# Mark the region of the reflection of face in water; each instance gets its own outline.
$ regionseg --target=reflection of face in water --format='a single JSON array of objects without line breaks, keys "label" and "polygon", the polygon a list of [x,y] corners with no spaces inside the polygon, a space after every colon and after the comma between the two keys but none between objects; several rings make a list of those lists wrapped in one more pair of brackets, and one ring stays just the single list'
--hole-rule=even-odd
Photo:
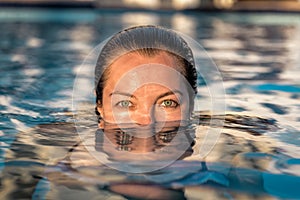
[{"label": "reflection of face in water", "polygon": [[159,54],[149,57],[135,53],[126,54],[117,59],[109,68],[108,76],[103,91],[102,103],[97,107],[98,111],[105,122],[114,123],[130,123],[140,125],[149,125],[156,122],[161,122],[181,120],[187,120],[193,107],[190,97],[190,87],[181,72],[183,67],[175,57],[165,52],[160,52]]},{"label": "reflection of face in water", "polygon": [[181,159],[192,154],[192,146],[193,138],[190,133],[194,131],[188,126],[180,126],[180,121],[171,121],[173,122],[158,123],[150,128],[141,127],[135,128],[122,127],[122,130],[117,124],[107,124],[104,133],[99,129],[96,135],[96,151],[100,151],[105,153],[109,156],[109,160],[128,161],[156,161]]}]

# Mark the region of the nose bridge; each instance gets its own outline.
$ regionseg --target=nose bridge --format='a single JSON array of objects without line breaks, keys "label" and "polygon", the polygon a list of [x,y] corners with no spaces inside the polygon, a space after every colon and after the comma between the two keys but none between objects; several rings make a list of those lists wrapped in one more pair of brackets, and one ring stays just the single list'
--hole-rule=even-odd
[{"label": "nose bridge", "polygon": [[154,123],[155,119],[154,118],[154,106],[153,104],[148,102],[143,102],[145,103],[140,104],[136,110],[131,117],[134,122],[140,125],[148,125],[152,123]]}]

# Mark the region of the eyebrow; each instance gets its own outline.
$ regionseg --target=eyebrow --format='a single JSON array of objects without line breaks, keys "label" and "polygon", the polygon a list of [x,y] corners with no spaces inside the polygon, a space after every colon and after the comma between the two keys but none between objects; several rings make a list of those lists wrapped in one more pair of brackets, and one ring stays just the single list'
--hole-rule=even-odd
[{"label": "eyebrow", "polygon": [[137,99],[135,96],[129,93],[116,91],[111,93],[110,94],[109,96],[115,95],[119,95],[128,96],[128,97]]},{"label": "eyebrow", "polygon": [[178,90],[173,90],[175,91],[169,91],[158,96],[156,100],[156,101],[160,99],[161,98],[171,95],[175,95],[175,93],[177,93],[181,96],[183,96],[183,93],[182,92]]},{"label": "eyebrow", "polygon": [[[183,93],[182,92],[178,90],[173,90],[175,91],[169,91],[160,95],[156,98],[156,101],[160,99],[161,98],[171,95],[175,95],[173,94],[177,93],[182,96],[183,96]],[[131,98],[137,99],[137,97],[129,93],[117,91],[110,93],[109,97],[110,96],[115,95],[120,95],[127,96]]]}]

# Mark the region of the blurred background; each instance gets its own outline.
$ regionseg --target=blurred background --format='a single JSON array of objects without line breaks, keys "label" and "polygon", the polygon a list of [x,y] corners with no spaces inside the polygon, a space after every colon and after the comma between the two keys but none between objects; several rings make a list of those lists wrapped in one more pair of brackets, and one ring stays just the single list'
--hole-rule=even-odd
[{"label": "blurred background", "polygon": [[187,9],[206,10],[221,10],[242,11],[240,10],[249,11],[300,11],[300,0],[153,0],[149,1],[141,0],[1,0],[0,5],[5,6],[36,6],[69,7],[83,7],[106,8],[110,8],[118,9],[122,8],[139,9],[148,9],[153,10],[157,9],[170,10],[183,10]]},{"label": "blurred background", "polygon": [[[256,126],[254,139],[261,148],[265,146],[262,137],[266,137],[268,142],[277,148],[273,163],[266,171],[294,178],[300,177],[300,114],[300,0],[294,0],[97,0],[0,0],[0,171],[6,176],[2,169],[11,167],[17,184],[13,186],[5,183],[0,189],[14,192],[15,196],[2,198],[0,191],[0,199],[24,199],[24,195],[31,199],[32,191],[26,189],[32,186],[17,167],[30,166],[29,159],[33,164],[47,162],[40,158],[48,158],[49,146],[56,147],[55,137],[59,134],[58,128],[44,135],[30,130],[38,125],[65,122],[74,122],[72,102],[74,82],[84,59],[100,43],[118,31],[131,26],[145,24],[159,25],[176,30],[190,36],[203,46],[209,56],[213,59],[221,73],[226,94],[226,112],[261,117],[275,123],[280,129],[276,131],[268,129],[268,124],[259,124],[250,120],[242,121],[240,125],[232,124],[242,130]],[[278,189],[268,192],[274,197],[292,199],[300,199],[298,184],[290,184],[280,181]],[[263,160],[270,164],[270,156],[262,157],[260,148],[252,146],[249,161]],[[205,94],[205,86],[199,85],[197,98],[202,99],[203,110],[208,109],[205,103],[210,102],[210,96]],[[80,84],[82,91],[93,90],[93,78],[87,75],[88,82]],[[247,144],[238,142],[249,139],[249,133],[237,136],[238,141],[227,144]],[[23,164],[5,162],[10,155],[12,160],[27,161]],[[24,144],[12,144],[20,136],[24,137]],[[253,188],[251,199],[256,199],[256,190]],[[65,132],[65,141],[69,142],[69,136]],[[234,155],[237,151],[227,152]],[[287,182],[291,179],[283,179]]]}]

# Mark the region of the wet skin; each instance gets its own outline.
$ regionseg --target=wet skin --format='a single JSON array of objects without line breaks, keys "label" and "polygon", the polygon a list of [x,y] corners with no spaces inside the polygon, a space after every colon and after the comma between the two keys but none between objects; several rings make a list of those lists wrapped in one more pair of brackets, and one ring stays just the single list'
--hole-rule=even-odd
[{"label": "wet skin", "polygon": [[[104,87],[102,104],[98,105],[98,110],[105,122],[117,124],[128,123],[132,123],[141,126],[146,126],[157,122],[168,121],[185,120],[189,118],[191,109],[189,95],[189,90],[187,82],[181,73],[182,67],[174,57],[164,52],[162,52],[154,56],[148,57],[135,53],[126,54],[115,60],[109,68],[109,75]],[[104,127],[101,123],[100,128]]]}]

